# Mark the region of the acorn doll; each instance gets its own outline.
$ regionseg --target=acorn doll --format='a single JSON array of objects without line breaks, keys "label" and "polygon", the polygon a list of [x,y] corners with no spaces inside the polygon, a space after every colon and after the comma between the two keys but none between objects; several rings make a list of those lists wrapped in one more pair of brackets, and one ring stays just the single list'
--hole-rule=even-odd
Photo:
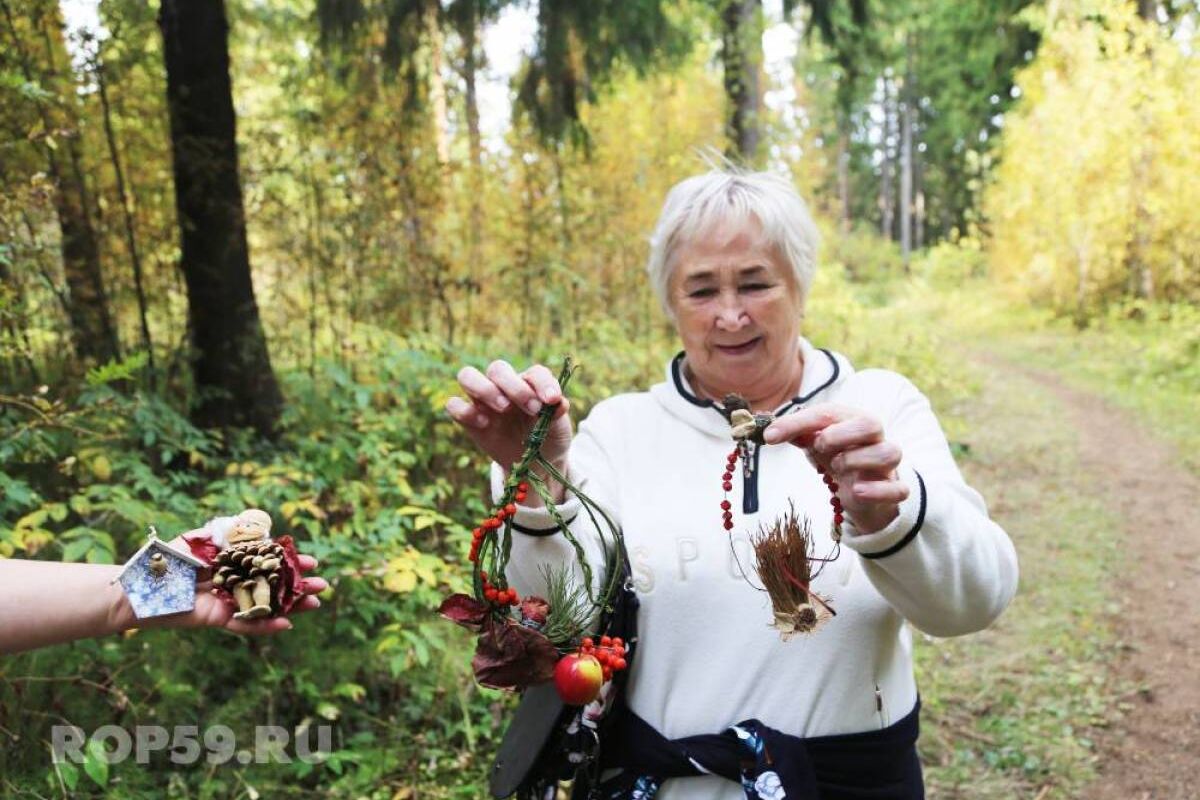
[{"label": "acorn doll", "polygon": [[213,593],[238,609],[233,616],[237,619],[253,619],[285,615],[301,596],[301,576],[296,552],[290,535],[271,540],[271,517],[260,509],[248,509],[233,517],[220,517],[212,519],[197,533],[185,537],[194,555],[206,562],[213,571]]}]

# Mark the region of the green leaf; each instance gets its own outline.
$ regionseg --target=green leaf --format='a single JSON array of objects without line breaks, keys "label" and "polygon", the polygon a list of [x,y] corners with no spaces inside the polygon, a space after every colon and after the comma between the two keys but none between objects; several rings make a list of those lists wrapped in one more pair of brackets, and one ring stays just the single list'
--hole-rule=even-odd
[{"label": "green leaf", "polygon": [[84,494],[75,494],[68,501],[69,507],[78,514],[82,516],[90,513],[92,506],[91,502]]},{"label": "green leaf", "polygon": [[148,362],[148,355],[145,351],[136,353],[120,361],[114,359],[101,366],[89,370],[86,376],[86,381],[89,386],[94,387],[132,378]]},{"label": "green leaf", "polygon": [[27,514],[18,519],[14,527],[18,530],[25,529],[32,529],[40,527],[45,521],[49,514],[49,507],[42,507]]},{"label": "green leaf", "polygon": [[79,779],[79,771],[77,767],[69,761],[64,760],[54,765],[65,787],[73,792],[75,790]]},{"label": "green leaf", "polygon": [[109,767],[107,759],[107,754],[101,741],[92,738],[87,744],[84,765],[84,770],[95,783],[102,788],[106,786],[109,774]]},{"label": "green leaf", "polygon": [[93,547],[93,540],[89,537],[80,537],[68,543],[63,549],[62,557],[63,561],[72,562],[81,561],[88,552]]},{"label": "green leaf", "polygon": [[365,696],[367,690],[362,686],[356,683],[346,682],[335,687],[334,692],[336,696],[344,697],[355,702],[360,702]]}]

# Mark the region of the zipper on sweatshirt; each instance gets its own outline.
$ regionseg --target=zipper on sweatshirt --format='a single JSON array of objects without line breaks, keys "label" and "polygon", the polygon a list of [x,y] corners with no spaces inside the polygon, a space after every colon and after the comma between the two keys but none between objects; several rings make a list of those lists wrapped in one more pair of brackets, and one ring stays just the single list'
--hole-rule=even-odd
[{"label": "zipper on sweatshirt", "polygon": [[759,508],[758,485],[759,461],[762,447],[753,442],[746,441],[743,456],[743,513],[748,514],[757,513]]}]

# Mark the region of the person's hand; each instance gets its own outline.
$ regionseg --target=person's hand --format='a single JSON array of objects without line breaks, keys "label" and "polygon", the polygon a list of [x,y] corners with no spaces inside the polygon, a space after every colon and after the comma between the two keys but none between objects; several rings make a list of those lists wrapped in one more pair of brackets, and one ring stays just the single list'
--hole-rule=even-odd
[{"label": "person's hand", "polygon": [[898,476],[897,471],[902,455],[900,447],[886,439],[881,421],[857,409],[825,403],[776,418],[764,432],[764,441],[773,444],[786,441],[806,450],[812,460],[826,469],[838,486],[838,495],[849,519],[860,532],[872,533],[882,529],[898,516],[900,503],[909,496],[909,488]]},{"label": "person's hand", "polygon": [[[251,620],[233,619],[235,609],[212,592],[211,570],[201,570],[197,578],[195,606],[190,613],[176,617],[162,617],[163,624],[173,627],[213,627],[224,628],[234,633],[249,635],[268,635],[291,629],[293,625],[289,617],[294,614],[312,610],[320,607],[320,600],[316,595],[328,588],[327,581],[318,577],[305,577],[301,585],[302,596],[291,609],[287,616]],[[302,573],[307,573],[316,568],[318,561],[309,555],[298,554],[298,563]],[[189,547],[183,536],[203,532],[192,531],[173,540],[168,544],[182,552],[189,552]],[[134,623],[141,627],[150,627],[154,625],[155,619]]]},{"label": "person's hand", "polygon": [[[544,406],[558,404],[541,450],[542,456],[561,471],[565,471],[567,454],[572,438],[570,418],[567,413],[569,405],[554,374],[545,366],[536,364],[519,374],[506,361],[498,360],[490,364],[485,374],[472,367],[464,367],[456,376],[467,398],[454,396],[444,406],[451,418],[461,426],[480,449],[508,471],[522,455],[525,441],[539,413]],[[531,500],[537,497],[536,493],[530,493]]]}]

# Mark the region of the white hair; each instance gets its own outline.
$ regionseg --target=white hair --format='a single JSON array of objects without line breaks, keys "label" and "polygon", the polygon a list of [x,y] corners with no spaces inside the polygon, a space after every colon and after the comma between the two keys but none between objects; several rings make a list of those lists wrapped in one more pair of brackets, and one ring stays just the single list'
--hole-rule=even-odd
[{"label": "white hair", "polygon": [[767,172],[747,172],[727,164],[679,182],[669,191],[651,238],[647,270],[652,285],[667,315],[674,318],[668,295],[673,256],[680,246],[721,226],[753,219],[758,222],[769,244],[776,248],[792,271],[802,300],[806,297],[814,275],[820,235],[805,203],[787,179]]}]

